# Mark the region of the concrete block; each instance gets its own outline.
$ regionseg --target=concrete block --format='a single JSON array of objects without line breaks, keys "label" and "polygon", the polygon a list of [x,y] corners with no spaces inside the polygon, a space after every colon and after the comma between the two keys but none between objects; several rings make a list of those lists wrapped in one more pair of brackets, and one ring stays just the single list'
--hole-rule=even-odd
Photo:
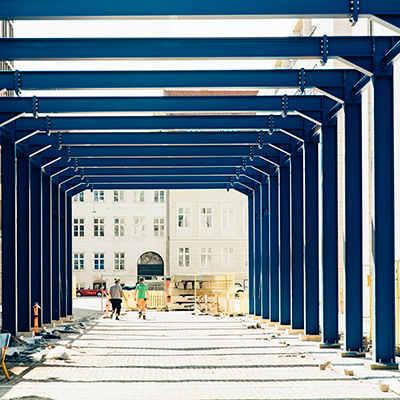
[{"label": "concrete block", "polygon": [[286,334],[291,335],[304,335],[304,329],[287,329],[286,332]]},{"label": "concrete block", "polygon": [[321,335],[299,335],[299,340],[302,341],[315,341],[320,342],[321,340]]},{"label": "concrete block", "polygon": [[371,370],[398,370],[399,368],[399,364],[397,363],[378,363],[370,361],[366,361],[365,363],[364,361],[364,367]]},{"label": "concrete block", "polygon": [[396,347],[395,351],[396,349],[396,356],[400,356],[400,348],[398,347]]},{"label": "concrete block", "polygon": [[266,325],[268,326],[266,327],[276,327],[274,326],[279,325],[279,322],[273,322],[269,321]]},{"label": "concrete block", "polygon": [[323,349],[340,348],[341,346],[341,344],[339,343],[318,343],[317,346],[317,348]]},{"label": "concrete block", "polygon": [[353,370],[349,370],[345,369],[344,372],[345,375],[348,376],[354,376],[354,372]]},{"label": "concrete block", "polygon": [[261,318],[261,316],[259,316],[253,315],[253,319],[256,320],[260,320]]},{"label": "concrete block", "polygon": [[365,352],[347,351],[346,351],[342,350],[344,351],[338,351],[337,354],[340,357],[365,357]]},{"label": "concrete block", "polygon": [[31,331],[27,332],[17,332],[17,337],[23,339],[25,337],[35,337],[35,335],[34,331]]},{"label": "concrete block", "polygon": [[389,390],[389,384],[381,384],[380,388],[382,392],[388,392]]},{"label": "concrete block", "polygon": [[49,324],[43,324],[43,327],[48,328],[55,328],[56,324],[53,322]]},{"label": "concrete block", "polygon": [[269,321],[269,319],[261,319],[260,322],[262,324],[267,324]]},{"label": "concrete block", "polygon": [[291,328],[291,326],[289,325],[281,325],[279,324],[275,326],[275,329],[278,330],[286,330]]}]

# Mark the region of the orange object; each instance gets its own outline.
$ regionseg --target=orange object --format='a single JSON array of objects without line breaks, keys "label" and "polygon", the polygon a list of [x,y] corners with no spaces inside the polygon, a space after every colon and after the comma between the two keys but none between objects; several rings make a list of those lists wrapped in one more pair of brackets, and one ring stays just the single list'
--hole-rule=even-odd
[{"label": "orange object", "polygon": [[38,334],[38,311],[40,307],[38,304],[39,303],[34,303],[34,330],[35,334]]},{"label": "orange object", "polygon": [[343,295],[343,286],[340,291],[340,313],[344,313]]},{"label": "orange object", "polygon": [[208,313],[208,298],[206,294],[204,295],[205,305],[205,313]]},{"label": "orange object", "polygon": [[110,303],[110,299],[108,295],[107,296],[106,307],[106,311],[105,318],[109,318]]},{"label": "orange object", "polygon": [[169,295],[169,290],[171,283],[171,278],[166,278],[166,287],[167,299],[167,303],[170,303],[171,301],[171,295]]},{"label": "orange object", "polygon": [[215,294],[215,298],[214,305],[215,308],[214,313],[216,315],[218,315],[218,298],[217,294]]}]

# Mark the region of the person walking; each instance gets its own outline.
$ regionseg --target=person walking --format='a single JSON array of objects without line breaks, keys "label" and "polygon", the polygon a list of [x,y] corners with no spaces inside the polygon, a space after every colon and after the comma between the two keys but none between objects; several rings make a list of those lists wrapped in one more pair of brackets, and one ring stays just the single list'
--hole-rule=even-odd
[{"label": "person walking", "polygon": [[119,316],[121,311],[121,306],[122,302],[121,295],[127,302],[127,299],[120,285],[120,280],[119,278],[115,278],[114,280],[115,284],[110,287],[109,292],[110,299],[112,307],[111,320],[113,317],[115,311],[116,316],[115,320],[119,320]]},{"label": "person walking", "polygon": [[146,320],[146,301],[148,298],[148,288],[146,284],[144,283],[144,279],[145,278],[141,277],[139,279],[139,283],[136,287],[136,288],[134,296],[134,300],[136,301],[138,310],[139,312],[138,317],[139,319],[142,315],[144,320],[145,318]]}]

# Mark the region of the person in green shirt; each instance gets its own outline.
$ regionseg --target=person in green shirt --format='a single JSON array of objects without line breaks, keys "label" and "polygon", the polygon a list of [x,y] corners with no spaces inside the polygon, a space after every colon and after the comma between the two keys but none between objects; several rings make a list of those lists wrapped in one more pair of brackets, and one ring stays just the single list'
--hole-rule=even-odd
[{"label": "person in green shirt", "polygon": [[146,284],[144,283],[144,279],[145,278],[141,277],[139,279],[139,283],[136,287],[134,298],[136,302],[139,313],[138,317],[139,319],[142,315],[144,320],[145,318],[146,320],[146,301],[148,298],[148,288]]}]

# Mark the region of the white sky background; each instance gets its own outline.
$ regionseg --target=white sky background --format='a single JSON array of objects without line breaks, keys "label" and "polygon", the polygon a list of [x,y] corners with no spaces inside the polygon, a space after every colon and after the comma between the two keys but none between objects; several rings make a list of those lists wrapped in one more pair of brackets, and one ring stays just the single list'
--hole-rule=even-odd
[{"label": "white sky background", "polygon": [[[257,37],[288,36],[297,20],[262,20],[258,19],[246,20],[228,20],[131,20],[109,21],[15,21],[14,37],[19,38],[41,38],[84,37],[88,38],[127,37],[133,38],[140,37]],[[21,61],[15,62],[15,68],[21,71],[34,70],[202,70],[241,69],[270,69],[273,63],[271,60],[118,60],[116,61]],[[35,93],[31,91],[26,91],[21,95],[30,96],[35,94],[43,96],[75,96],[79,93],[84,96],[141,95],[163,95],[161,90],[109,90],[105,92],[101,91],[43,91]]]}]

